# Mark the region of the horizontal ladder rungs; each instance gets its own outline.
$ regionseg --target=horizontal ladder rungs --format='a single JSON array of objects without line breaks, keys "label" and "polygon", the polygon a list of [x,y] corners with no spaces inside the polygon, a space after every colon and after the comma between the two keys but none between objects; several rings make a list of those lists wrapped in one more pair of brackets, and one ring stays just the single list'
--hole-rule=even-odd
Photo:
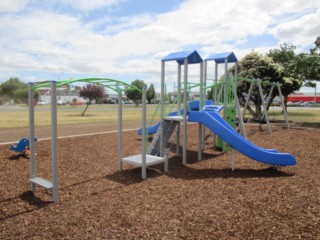
[{"label": "horizontal ladder rungs", "polygon": [[49,181],[43,178],[39,177],[35,177],[35,178],[30,179],[31,182],[41,186],[47,189],[52,189],[53,187],[53,186],[52,182]]}]

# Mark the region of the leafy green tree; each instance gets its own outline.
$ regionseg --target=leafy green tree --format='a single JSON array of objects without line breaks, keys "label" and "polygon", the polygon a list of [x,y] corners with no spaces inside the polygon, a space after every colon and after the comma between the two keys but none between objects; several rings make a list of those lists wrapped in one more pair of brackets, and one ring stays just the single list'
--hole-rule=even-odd
[{"label": "leafy green tree", "polygon": [[81,115],[84,116],[88,108],[92,103],[93,99],[94,100],[98,101],[98,99],[102,98],[106,95],[104,86],[92,84],[88,84],[82,88],[80,92],[80,97],[82,97],[89,100],[87,103],[85,108]]},{"label": "leafy green tree", "polygon": [[310,53],[316,55],[320,56],[320,36],[318,36],[314,43],[315,44],[314,48],[310,49]]},{"label": "leafy green tree", "polygon": [[145,84],[143,80],[140,80],[138,79],[134,81],[130,84],[136,87],[141,90],[141,91],[138,90],[134,88],[126,88],[125,93],[127,97],[128,98],[134,102],[136,106],[139,106],[139,102],[141,102],[142,97],[142,89]]},{"label": "leafy green tree", "polygon": [[301,79],[292,77],[286,77],[284,76],[281,81],[281,91],[284,98],[284,102],[285,108],[287,108],[288,96],[295,91],[299,90],[301,88],[302,84],[303,81]]},{"label": "leafy green tree", "polygon": [[[26,84],[24,87],[19,89],[14,92],[14,97],[15,101],[20,101],[22,103],[26,103],[28,99],[29,95],[28,97],[28,87]],[[36,89],[34,92],[34,99],[37,99],[38,100],[40,94],[39,93]]]},{"label": "leafy green tree", "polygon": [[295,55],[296,46],[284,43],[280,45],[280,49],[274,49],[270,50],[267,54],[267,56],[272,58],[274,62],[278,64],[282,67],[283,67],[283,73],[284,75],[289,77],[290,76],[295,77],[296,75],[295,71],[294,71],[296,63],[296,53]]},{"label": "leafy green tree", "polygon": [[305,81],[314,80],[320,81],[320,36],[318,36],[314,43],[315,45],[310,51],[309,53],[300,53],[297,57],[297,65],[296,67],[297,71]]},{"label": "leafy green tree", "polygon": [[151,101],[151,100],[155,98],[155,91],[153,83],[152,82],[147,90],[146,94],[147,100],[150,105]]},{"label": "leafy green tree", "polygon": [[[15,101],[19,101],[25,104],[28,98],[28,85],[20,80],[20,79],[15,77],[11,77],[10,79],[4,82],[0,85],[0,95],[5,97],[8,99],[14,99]],[[39,98],[39,93],[38,91],[34,91],[34,98],[37,99]]]},{"label": "leafy green tree", "polygon": [[293,45],[289,45],[285,43],[280,45],[280,49],[276,49],[270,50],[267,56],[271,57],[275,63],[279,64],[283,69],[282,74],[281,87],[281,91],[284,97],[284,101],[285,107],[287,106],[288,96],[295,91],[299,90],[303,83],[303,79],[301,75],[297,69],[297,61],[298,57],[295,52],[296,47]]},{"label": "leafy green tree", "polygon": [[[256,52],[252,52],[244,57],[239,63],[239,77],[259,79],[263,81],[276,82],[281,82],[282,76],[283,68],[276,64],[269,56],[264,56]],[[250,101],[254,104],[254,109],[248,104],[248,110],[255,120],[262,120],[262,100],[260,96],[258,87],[256,85],[253,89],[250,97]],[[247,93],[250,85],[247,81],[243,81],[238,84],[237,92],[238,90],[238,97],[241,105],[244,105],[247,96],[242,93]],[[265,98],[267,97],[270,90],[270,85],[263,85],[263,94]],[[271,97],[274,98],[275,94]],[[262,99],[264,101],[267,99]]]},{"label": "leafy green tree", "polygon": [[14,95],[16,90],[23,88],[27,85],[26,84],[22,82],[19,78],[13,77],[10,78],[10,79],[6,81],[1,84],[1,91],[4,96],[6,96],[11,99],[14,99]]}]

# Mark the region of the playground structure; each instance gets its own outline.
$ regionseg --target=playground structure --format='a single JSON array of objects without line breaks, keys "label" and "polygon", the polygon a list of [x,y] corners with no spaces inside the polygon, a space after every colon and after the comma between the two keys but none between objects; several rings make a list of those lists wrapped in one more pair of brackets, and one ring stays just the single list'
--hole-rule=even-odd
[{"label": "playground structure", "polygon": [[[150,153],[156,153],[160,156],[164,156],[164,148],[170,136],[175,130],[176,147],[177,145],[176,154],[179,154],[179,139],[181,123],[183,125],[182,162],[185,165],[187,161],[187,153],[186,149],[187,141],[187,121],[198,123],[198,160],[201,160],[204,146],[204,125],[219,136],[217,144],[224,151],[230,150],[234,148],[251,158],[264,163],[280,166],[294,165],[297,161],[290,155],[284,155],[272,150],[273,151],[266,150],[252,144],[234,130],[236,113],[238,111],[240,129],[245,137],[245,131],[242,119],[239,102],[236,92],[237,72],[237,59],[232,52],[213,54],[204,60],[205,68],[203,65],[203,61],[197,51],[186,51],[181,52],[172,53],[162,59],[161,72],[161,97],[160,102],[164,103],[165,69],[165,63],[169,61],[175,61],[178,65],[178,72],[177,83],[178,89],[181,89],[181,66],[184,65],[183,92],[183,107],[181,107],[180,93],[177,97],[177,114],[166,116],[164,113],[164,104],[161,103],[161,124],[156,135],[151,144],[151,148]],[[200,97],[197,109],[189,106],[187,100],[188,88],[187,90],[188,78],[188,64],[200,64]],[[213,106],[205,106],[206,102],[204,90],[207,88],[207,61],[215,61],[215,76]],[[225,74],[223,83],[218,83],[218,64],[224,63]],[[227,78],[228,63],[235,63],[235,76],[232,78]],[[223,119],[216,113],[223,109]],[[232,169],[234,169],[234,156],[232,160],[233,164]],[[216,89],[220,85],[220,92]],[[262,100],[264,95],[260,91]],[[261,88],[261,82],[257,81],[259,85]],[[266,110],[264,115],[268,116]],[[277,84],[280,93],[280,86]],[[249,152],[245,149],[251,149]],[[272,91],[274,86],[272,85]],[[270,159],[276,159],[275,161]],[[250,153],[257,152],[254,154]]]},{"label": "playground structure", "polygon": [[[187,164],[187,121],[198,123],[198,160],[202,160],[202,153],[204,146],[205,127],[218,136],[218,141],[223,151],[234,149],[257,161],[275,166],[287,166],[296,164],[296,160],[292,155],[258,147],[247,140],[234,130],[236,115],[238,113],[241,131],[245,135],[238,98],[236,92],[236,75],[232,78],[227,77],[228,62],[238,64],[235,56],[232,52],[210,55],[204,62],[197,51],[184,51],[170,54],[161,60],[161,68],[160,121],[156,129],[156,134],[147,150],[147,138],[148,130],[146,124],[146,86],[142,90],[142,145],[141,154],[123,157],[122,150],[122,94],[125,87],[134,87],[118,80],[103,78],[92,78],[69,80],[51,81],[37,85],[29,84],[29,118],[30,140],[30,187],[32,191],[36,191],[36,185],[41,186],[52,191],[54,203],[58,203],[59,199],[58,190],[58,177],[57,110],[56,93],[57,87],[76,82],[94,83],[111,89],[118,93],[118,168],[121,172],[123,163],[128,163],[141,167],[141,178],[146,179],[146,167],[164,162],[164,171],[168,172],[168,151],[165,147],[172,135],[176,144],[176,154],[180,155],[180,128],[183,127],[182,146],[182,163]],[[51,148],[52,182],[36,175],[35,140],[35,126],[33,98],[33,91],[40,87],[51,87]],[[165,63],[175,61],[178,65],[177,81],[179,90],[184,94],[181,100],[181,94],[177,95],[176,112],[166,115],[164,110],[165,104],[164,98],[165,88]],[[188,64],[200,64],[200,83],[196,86],[200,87],[200,98],[198,102],[188,103]],[[215,61],[216,65],[214,89],[214,101],[207,101],[205,91],[207,87],[207,61]],[[225,63],[224,82],[218,82],[217,68],[220,63]],[[232,154],[232,170],[235,165],[234,154]],[[223,110],[223,118],[217,113]],[[184,71],[182,83],[182,65]]]},{"label": "playground structure", "polygon": [[[52,191],[53,200],[57,204],[59,200],[58,185],[58,147],[57,124],[57,87],[76,82],[94,83],[113,90],[118,93],[118,131],[118,148],[119,170],[123,169],[121,163],[122,153],[122,93],[125,88],[134,88],[139,91],[141,90],[122,81],[106,78],[86,78],[82,79],[67,80],[55,81],[50,81],[36,85],[29,83],[29,129],[30,139],[29,143],[30,147],[30,188],[33,192],[36,190],[36,186],[40,186]],[[35,149],[35,119],[33,99],[34,99],[34,90],[35,90],[41,87],[50,87],[51,95],[51,161],[52,179],[51,181],[37,175]],[[146,94],[144,89],[144,96]]]},{"label": "playground structure", "polygon": [[[276,82],[261,81],[260,79],[237,78],[238,64],[237,59],[233,52],[225,52],[227,53],[210,54],[204,61],[204,79],[202,84],[195,84],[196,88],[203,86],[204,91],[200,91],[200,96],[204,101],[202,105],[211,108],[214,106],[207,106],[214,104],[215,107],[219,107],[219,110],[224,109],[223,113],[223,117],[231,127],[236,128],[236,116],[239,122],[239,130],[246,139],[246,134],[243,120],[248,106],[253,87],[257,85],[263,108],[263,114],[262,119],[265,119],[268,128],[268,132],[272,134],[272,128],[269,119],[267,108],[270,102],[272,94],[276,87],[279,95],[280,103],[283,109],[283,113],[285,118],[285,124],[287,128],[289,128],[289,124],[286,110],[284,106],[283,97],[281,91],[280,84]],[[250,83],[243,112],[241,112],[240,104],[237,94],[237,84],[244,81]],[[183,115],[184,109],[181,109],[179,114],[180,94],[177,94],[176,102],[177,104],[177,111],[173,111],[169,113],[164,112],[160,117],[167,119],[172,117],[177,120],[176,116]],[[215,61],[215,75],[214,79],[209,79],[215,82],[211,85],[207,86],[208,79],[208,61]],[[221,138],[216,139],[216,135],[214,138],[214,145],[217,149],[221,149],[223,152],[232,150],[229,144],[224,143]],[[157,124],[148,127],[147,131],[149,135],[157,133],[156,138],[157,138],[161,135],[157,132],[162,123],[161,119]],[[224,64],[224,81],[218,81],[218,64]],[[228,63],[235,63],[235,76],[227,75]],[[188,102],[188,110],[199,110],[199,101]],[[205,90],[212,87],[212,97],[213,101],[209,102],[205,100],[206,96]],[[171,61],[175,56],[179,58],[180,53],[182,57],[186,52],[176,53],[167,56],[163,61]],[[270,90],[265,99],[265,97],[262,89],[262,85],[267,85],[271,86]],[[178,92],[184,93],[186,91],[179,87],[181,80],[178,80]],[[181,77],[181,67],[178,67],[178,78]],[[203,138],[204,133],[202,133],[202,140],[201,145],[203,149],[204,140]],[[142,136],[142,128],[138,130],[138,134]],[[187,93],[188,94],[192,87],[187,87]],[[175,129],[178,124],[174,124],[173,128]],[[177,136],[179,131],[179,127],[177,127]],[[164,88],[164,98],[166,91]],[[166,133],[166,138],[170,137]],[[179,149],[177,149],[177,154],[179,153]],[[191,83],[187,82],[187,86]],[[170,135],[174,132],[170,131]],[[168,122],[163,124],[168,125]],[[177,59],[178,64],[181,65],[178,61]]]}]

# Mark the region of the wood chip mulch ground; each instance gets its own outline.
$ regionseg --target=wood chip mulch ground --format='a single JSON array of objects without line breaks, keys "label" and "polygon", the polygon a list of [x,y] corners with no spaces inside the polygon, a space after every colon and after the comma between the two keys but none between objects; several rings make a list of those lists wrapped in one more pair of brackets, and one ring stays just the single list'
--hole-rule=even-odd
[{"label": "wood chip mulch ground", "polygon": [[[60,204],[52,204],[51,193],[38,187],[35,193],[29,191],[29,160],[19,156],[13,156],[8,144],[0,147],[0,239],[320,239],[320,131],[316,130],[283,129],[275,126],[272,135],[253,126],[247,128],[250,141],[264,148],[272,148],[293,154],[298,159],[298,165],[276,171],[268,166],[249,159],[237,152],[236,157],[236,170],[232,173],[231,166],[230,153],[222,154],[212,149],[212,137],[208,137],[202,161],[197,161],[197,125],[188,125],[188,163],[184,166],[180,157],[171,156],[169,160],[169,172],[164,174],[162,164],[147,170],[147,180],[141,181],[141,169],[125,164],[123,172],[119,173],[117,169],[117,133],[63,139],[59,139],[59,184]],[[36,146],[38,175],[50,179],[50,141],[37,141]],[[124,156],[139,154],[142,142],[135,132],[124,132]]]}]

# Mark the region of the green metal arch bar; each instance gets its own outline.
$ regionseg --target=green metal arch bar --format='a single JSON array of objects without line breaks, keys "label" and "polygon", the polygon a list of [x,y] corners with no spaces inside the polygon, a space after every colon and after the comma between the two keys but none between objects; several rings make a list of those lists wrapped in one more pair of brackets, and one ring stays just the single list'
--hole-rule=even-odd
[{"label": "green metal arch bar", "polygon": [[[83,79],[79,79],[65,80],[57,81],[57,87],[59,87],[76,82],[81,82],[94,83],[111,89],[118,93],[124,90],[120,88],[118,88],[121,86],[132,88],[138,90],[139,92],[143,92],[140,89],[134,86],[119,80],[107,78],[81,78]],[[32,90],[35,90],[41,87],[50,87],[50,81],[47,82],[43,83],[33,86]],[[115,83],[117,84],[109,85],[104,83]],[[115,88],[113,87],[115,86],[119,86],[119,87]]]}]

